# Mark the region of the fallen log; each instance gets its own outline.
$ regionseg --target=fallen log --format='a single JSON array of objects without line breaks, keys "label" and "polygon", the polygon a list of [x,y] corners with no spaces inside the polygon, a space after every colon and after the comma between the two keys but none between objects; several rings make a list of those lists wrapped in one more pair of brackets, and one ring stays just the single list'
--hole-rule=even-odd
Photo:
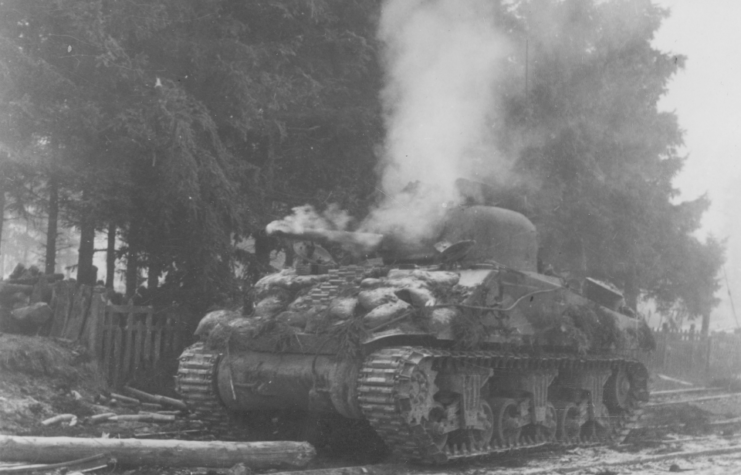
[{"label": "fallen log", "polygon": [[388,464],[378,464],[376,465],[355,466],[341,467],[334,467],[318,469],[280,472],[274,472],[270,475],[371,475],[378,474],[399,473],[399,466]]},{"label": "fallen log", "polygon": [[125,421],[152,422],[171,422],[176,420],[176,415],[167,415],[148,413],[139,413],[141,414],[129,415],[119,415],[111,417],[107,420],[120,422]]},{"label": "fallen log", "polygon": [[[89,457],[52,464],[44,464],[22,465],[10,467],[4,467],[0,468],[0,474],[12,474],[43,471],[48,472],[61,468],[67,468],[92,462],[97,462],[106,458],[108,454],[98,454]],[[104,467],[108,465],[107,463],[99,467]]]},{"label": "fallen log", "polygon": [[126,404],[138,405],[141,404],[141,401],[135,398],[130,397],[122,395],[115,393],[111,393],[111,397],[117,401]]},{"label": "fallen log", "polygon": [[61,273],[57,273],[55,274],[48,274],[16,279],[8,279],[8,282],[13,284],[28,285],[32,286],[36,284],[42,276],[46,279],[47,283],[53,283],[59,280],[63,280],[65,276]]},{"label": "fallen log", "polygon": [[65,421],[71,421],[77,418],[74,414],[61,414],[47,419],[42,421],[41,424],[45,426],[53,425]]},{"label": "fallen log", "polygon": [[187,430],[171,431],[157,432],[153,432],[137,433],[133,434],[133,438],[157,438],[164,437],[192,435],[197,434],[203,432],[203,429],[189,429]]},{"label": "fallen log", "polygon": [[11,313],[12,317],[21,323],[35,327],[39,327],[47,323],[53,316],[53,311],[47,303],[43,302],[39,302],[26,306],[12,310]]},{"label": "fallen log", "polygon": [[150,402],[174,407],[185,410],[187,407],[183,401],[159,395],[153,395],[137,389],[127,386],[122,389],[127,393],[141,400],[145,400]]},{"label": "fallen log", "polygon": [[725,394],[713,396],[700,397],[691,399],[671,400],[667,401],[661,401],[655,402],[647,403],[642,407],[648,408],[661,406],[686,404],[709,401],[714,400],[727,399],[732,398],[741,397],[741,393],[732,393],[728,394]]},{"label": "fallen log", "polygon": [[104,413],[91,416],[88,419],[89,422],[96,423],[105,422],[109,420],[111,418],[117,415],[116,413],[110,412],[108,413]]},{"label": "fallen log", "polygon": [[11,283],[4,281],[0,281],[0,296],[11,295],[17,293],[22,293],[28,295],[30,295],[33,289],[33,285],[28,285]]},{"label": "fallen log", "polygon": [[79,438],[67,437],[25,437],[0,435],[0,461],[31,461],[37,463],[52,463],[95,455],[104,452],[117,459],[119,464],[133,466],[211,467],[218,468],[229,468],[240,462],[254,469],[263,469],[285,467],[302,467],[309,463],[315,455],[315,450],[311,444],[304,442],[291,442],[287,441],[265,442],[189,441],[174,440],[140,439]]}]

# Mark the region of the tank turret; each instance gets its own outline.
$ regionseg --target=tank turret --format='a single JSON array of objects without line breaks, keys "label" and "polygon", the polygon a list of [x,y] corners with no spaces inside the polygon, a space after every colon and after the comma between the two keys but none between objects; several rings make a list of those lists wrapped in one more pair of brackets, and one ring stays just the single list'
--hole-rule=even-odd
[{"label": "tank turret", "polygon": [[292,410],[337,414],[350,419],[365,419],[390,447],[404,458],[439,463],[508,451],[515,447],[526,450],[555,442],[572,445],[620,440],[635,425],[639,406],[647,397],[647,368],[636,359],[637,352],[651,348],[653,340],[644,320],[620,312],[603,285],[596,292],[597,302],[571,290],[556,277],[539,274],[536,268],[537,239],[534,225],[520,213],[485,205],[451,209],[439,234],[428,242],[406,243],[385,235],[272,229],[287,238],[344,244],[366,260],[352,265],[336,265],[332,259],[319,261],[315,249],[303,256],[315,265],[298,265],[261,279],[255,286],[256,304],[252,315],[206,316],[199,330],[200,341],[184,352],[178,374],[178,389],[193,411],[216,426],[228,428],[236,414],[273,410]]}]

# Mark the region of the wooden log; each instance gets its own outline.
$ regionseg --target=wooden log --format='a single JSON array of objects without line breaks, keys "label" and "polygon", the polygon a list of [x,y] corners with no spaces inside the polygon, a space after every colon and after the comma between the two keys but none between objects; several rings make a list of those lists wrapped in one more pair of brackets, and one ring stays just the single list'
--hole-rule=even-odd
[{"label": "wooden log", "polygon": [[120,415],[114,416],[109,418],[110,421],[128,421],[151,422],[172,422],[176,420],[176,415],[168,415],[149,413],[138,413],[140,414],[126,415]]},{"label": "wooden log", "polygon": [[11,295],[17,293],[22,293],[28,295],[32,293],[33,289],[33,285],[28,285],[12,283],[5,281],[0,281],[0,296],[6,296]]},{"label": "wooden log", "polygon": [[203,429],[186,429],[188,430],[171,431],[148,433],[137,433],[133,434],[133,438],[151,438],[170,437],[174,437],[197,434],[203,432]]},{"label": "wooden log", "polygon": [[37,328],[49,322],[53,316],[52,308],[47,304],[43,302],[40,302],[30,305],[12,310],[11,313],[12,317],[19,322],[30,327]]},{"label": "wooden log", "polygon": [[[33,472],[39,472],[50,473],[56,469],[66,468],[89,463],[92,462],[97,462],[107,458],[107,454],[99,454],[80,459],[63,462],[52,464],[41,464],[25,465],[9,467],[4,467],[0,468],[0,474],[13,474]],[[110,465],[107,463],[104,465],[100,466],[100,468]]]},{"label": "wooden log", "polygon": [[151,401],[151,402],[178,408],[183,410],[187,409],[187,405],[183,401],[159,395],[153,395],[137,389],[127,386],[123,388],[124,392],[141,400]]},{"label": "wooden log", "polygon": [[274,472],[270,475],[363,475],[384,474],[401,472],[406,473],[406,470],[400,470],[398,465],[384,464],[376,465],[354,466],[344,467],[333,467],[318,469],[305,470],[281,472]]},{"label": "wooden log", "polygon": [[65,279],[64,278],[64,274],[60,273],[52,274],[41,275],[32,277],[17,279],[13,279],[8,281],[9,283],[34,286],[42,277],[49,283],[51,283]]},{"label": "wooden log", "polygon": [[41,422],[42,425],[47,426],[56,424],[65,421],[71,421],[77,417],[73,414],[60,414],[49,418]]},{"label": "wooden log", "polygon": [[32,461],[36,463],[50,463],[96,455],[104,452],[117,459],[119,464],[133,466],[209,467],[220,468],[229,468],[240,462],[254,469],[264,469],[282,467],[302,467],[309,463],[315,455],[314,447],[305,442],[290,442],[286,441],[266,442],[188,441],[174,440],[54,437],[25,437],[0,435],[0,461]]},{"label": "wooden log", "polygon": [[141,401],[135,398],[130,397],[122,395],[115,393],[111,393],[111,397],[123,403],[133,404],[134,405],[138,405],[142,402]]},{"label": "wooden log", "polygon": [[104,413],[91,416],[88,419],[89,422],[96,423],[105,422],[109,420],[111,418],[117,415],[118,414],[111,412],[107,412],[109,413]]}]

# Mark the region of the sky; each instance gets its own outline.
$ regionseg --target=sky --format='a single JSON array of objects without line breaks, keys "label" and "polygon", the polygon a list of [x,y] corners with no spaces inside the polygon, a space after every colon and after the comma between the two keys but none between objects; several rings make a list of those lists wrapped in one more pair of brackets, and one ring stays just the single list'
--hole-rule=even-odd
[{"label": "sky", "polygon": [[717,296],[723,300],[711,316],[711,329],[732,329],[736,327],[728,290],[733,300],[738,318],[741,323],[741,22],[741,2],[737,0],[653,0],[658,4],[671,10],[671,15],[664,22],[654,40],[654,46],[660,50],[687,56],[685,68],[669,83],[669,91],[659,105],[660,110],[674,111],[685,134],[685,167],[674,182],[681,193],[680,199],[693,199],[707,192],[713,204],[704,217],[700,237],[710,234],[727,240],[727,259],[725,269],[728,279],[728,288],[721,273],[722,287]]}]

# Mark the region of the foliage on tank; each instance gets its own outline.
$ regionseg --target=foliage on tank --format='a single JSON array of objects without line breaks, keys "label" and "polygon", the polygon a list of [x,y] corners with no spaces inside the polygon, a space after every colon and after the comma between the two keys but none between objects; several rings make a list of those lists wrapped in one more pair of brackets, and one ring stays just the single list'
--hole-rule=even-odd
[{"label": "foliage on tank", "polygon": [[[210,349],[221,351],[260,349],[270,351],[303,350],[299,335],[320,336],[322,342],[318,351],[335,351],[345,356],[360,356],[362,344],[380,333],[395,331],[400,334],[430,336],[461,349],[476,349],[491,343],[524,346],[556,347],[580,353],[653,349],[653,339],[643,320],[627,319],[560,286],[538,288],[526,274],[504,269],[491,269],[487,278],[473,284],[460,285],[461,273],[433,268],[400,269],[381,266],[346,266],[318,275],[302,275],[293,269],[287,269],[264,278],[255,285],[256,304],[252,313],[246,317],[236,311],[217,311],[206,316],[196,332]],[[515,273],[519,280],[514,285],[511,278]]]},{"label": "foliage on tank", "polygon": [[213,349],[247,349],[256,338],[268,339],[277,351],[284,349],[296,332],[326,335],[339,342],[342,352],[354,354],[361,343],[374,332],[394,328],[413,333],[435,333],[449,325],[458,313],[452,306],[462,302],[468,295],[467,289],[457,285],[459,277],[456,272],[390,269],[386,267],[370,267],[351,266],[341,269],[333,269],[327,274],[306,276],[297,274],[295,270],[288,269],[266,277],[256,284],[257,303],[251,315],[244,317],[235,312],[218,314],[218,318],[207,316],[203,322],[216,322],[208,325],[207,346]]}]

